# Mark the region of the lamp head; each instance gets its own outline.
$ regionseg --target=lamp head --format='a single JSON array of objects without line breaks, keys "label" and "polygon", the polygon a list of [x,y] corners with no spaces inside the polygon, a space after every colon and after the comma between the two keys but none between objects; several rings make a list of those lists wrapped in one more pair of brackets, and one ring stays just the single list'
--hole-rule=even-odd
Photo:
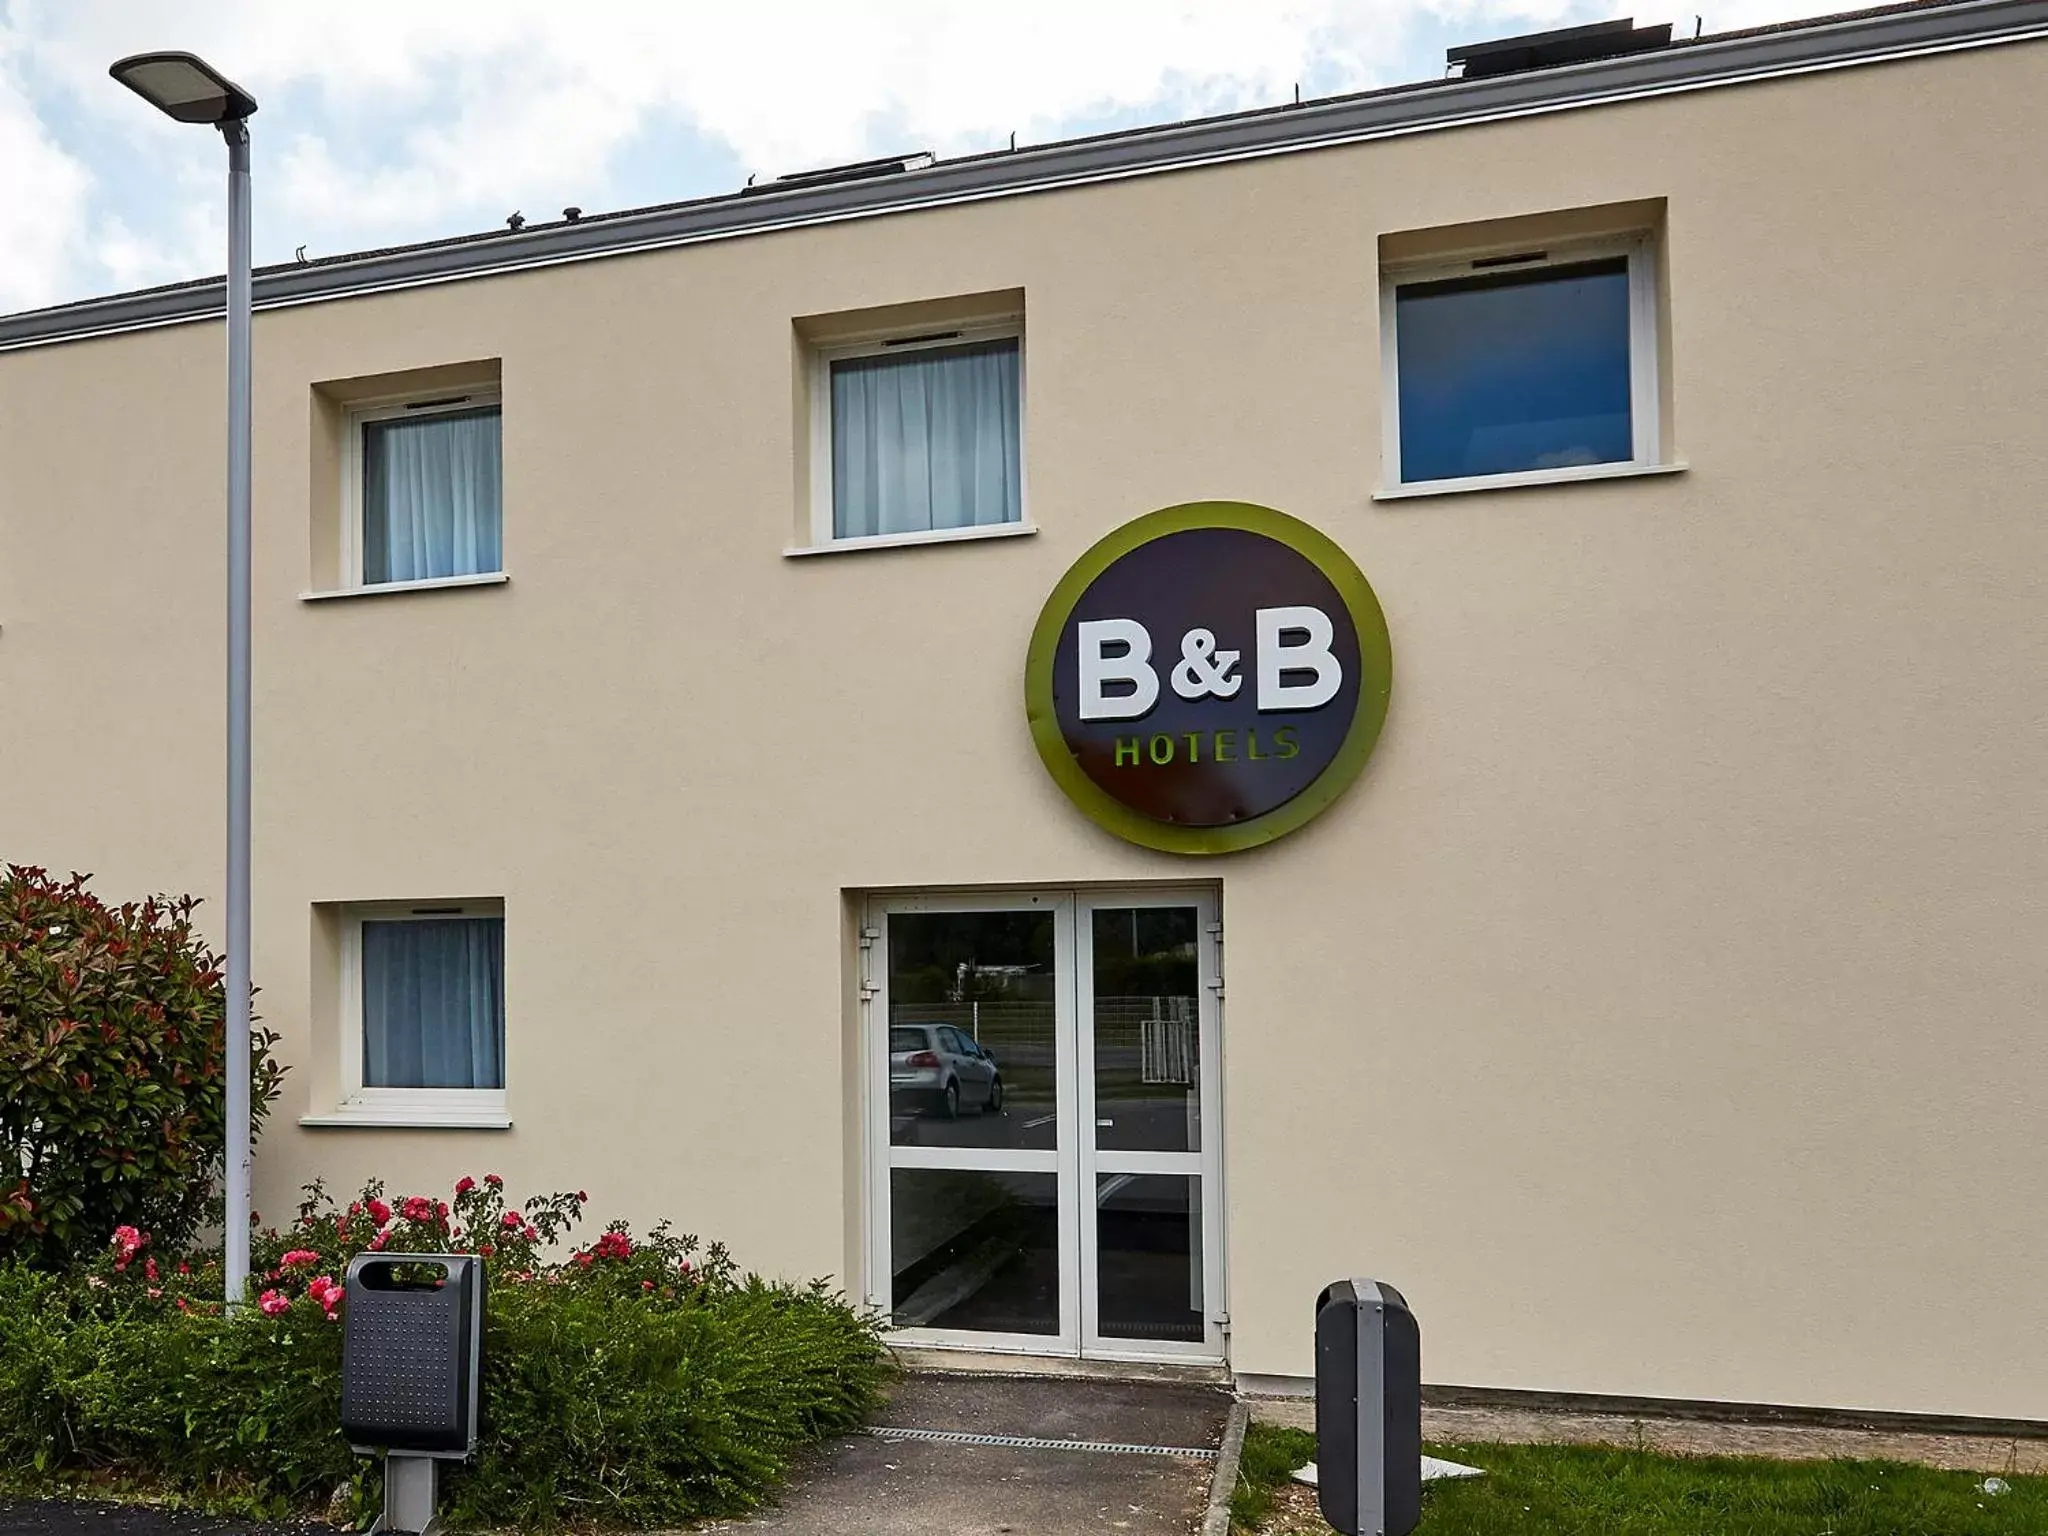
[{"label": "lamp head", "polygon": [[176,121],[216,127],[243,119],[257,111],[255,99],[196,55],[178,50],[130,55],[110,67],[110,75]]}]

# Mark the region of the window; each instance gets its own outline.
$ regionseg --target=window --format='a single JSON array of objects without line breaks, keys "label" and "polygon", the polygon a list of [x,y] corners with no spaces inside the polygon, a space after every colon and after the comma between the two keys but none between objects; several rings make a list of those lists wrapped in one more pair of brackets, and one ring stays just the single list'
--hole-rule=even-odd
[{"label": "window", "polygon": [[348,511],[344,518],[344,575],[357,587],[475,578],[502,571],[501,408],[495,395],[469,394],[448,398],[381,404],[351,411],[348,426]]},{"label": "window", "polygon": [[505,1101],[504,919],[501,904],[493,902],[382,904],[343,910],[342,981],[343,1094],[348,1110],[385,1113],[407,1120],[503,1112]]},{"label": "window", "polygon": [[817,547],[863,541],[909,542],[1024,530],[1022,453],[1022,328],[1012,321],[818,349],[813,380],[813,538]]},{"label": "window", "polygon": [[1660,466],[1653,260],[1641,239],[1558,251],[1516,252],[1389,274],[1384,284],[1383,317],[1388,484],[1454,489],[1473,484],[1580,478]]}]

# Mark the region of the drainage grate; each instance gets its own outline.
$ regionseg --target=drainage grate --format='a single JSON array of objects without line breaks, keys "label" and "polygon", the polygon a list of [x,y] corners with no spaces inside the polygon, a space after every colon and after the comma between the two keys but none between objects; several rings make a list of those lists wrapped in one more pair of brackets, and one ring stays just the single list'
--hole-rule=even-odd
[{"label": "drainage grate", "polygon": [[1214,1459],[1217,1453],[1215,1449],[1054,1439],[895,1427],[877,1427],[869,1430],[876,1438],[895,1441],[919,1441],[949,1444],[1066,1451],[1105,1454],[1144,1455]]}]

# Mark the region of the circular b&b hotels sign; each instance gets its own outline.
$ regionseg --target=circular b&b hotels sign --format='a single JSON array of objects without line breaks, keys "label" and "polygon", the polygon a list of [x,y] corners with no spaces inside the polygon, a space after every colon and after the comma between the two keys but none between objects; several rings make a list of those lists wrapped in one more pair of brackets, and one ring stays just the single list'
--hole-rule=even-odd
[{"label": "circular b&b hotels sign", "polygon": [[1089,550],[1054,590],[1035,627],[1026,669],[1027,712],[1037,749],[1055,780],[1083,811],[1111,832],[1145,846],[1186,853],[1226,852],[1266,842],[1305,823],[1340,795],[1370,754],[1387,710],[1392,663],[1384,618],[1370,586],[1346,553],[1319,531],[1278,511],[1245,503],[1208,501],[1163,509],[1124,525]]}]

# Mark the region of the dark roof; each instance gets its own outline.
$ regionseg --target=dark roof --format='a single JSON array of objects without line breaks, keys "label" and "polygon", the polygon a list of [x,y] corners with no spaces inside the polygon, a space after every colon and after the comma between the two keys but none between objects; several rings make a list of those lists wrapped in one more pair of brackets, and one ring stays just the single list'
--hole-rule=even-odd
[{"label": "dark roof", "polygon": [[[1901,3],[1672,41],[1648,52],[1485,77],[1426,80],[1326,98],[956,157],[919,169],[872,179],[802,178],[788,191],[760,186],[691,199],[342,254],[257,268],[256,307],[273,307],[846,218],[1040,190],[1545,110],[1962,47],[2048,36],[2048,0],[1907,0]],[[225,280],[218,275],[0,316],[0,350],[218,315]]]}]

